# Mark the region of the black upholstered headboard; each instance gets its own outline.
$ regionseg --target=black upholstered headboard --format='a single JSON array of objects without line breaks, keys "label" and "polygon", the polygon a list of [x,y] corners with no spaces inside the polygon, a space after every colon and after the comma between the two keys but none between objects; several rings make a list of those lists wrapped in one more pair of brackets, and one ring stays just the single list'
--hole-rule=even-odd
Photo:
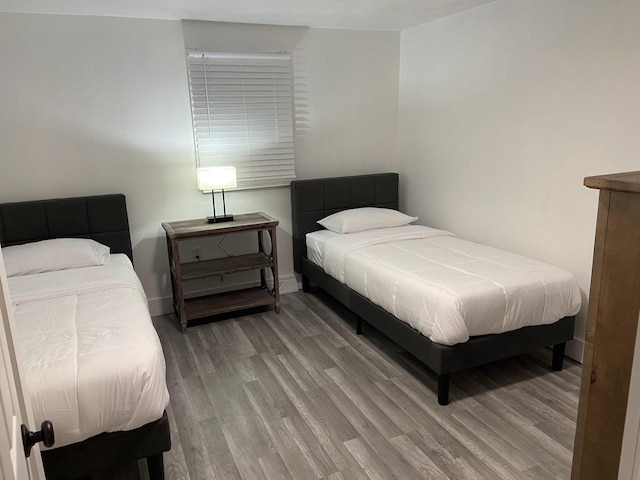
[{"label": "black upholstered headboard", "polygon": [[132,251],[125,196],[121,194],[106,195],[0,204],[0,245],[6,246],[62,237],[90,238],[110,247],[112,253],[125,253],[132,261]]},{"label": "black upholstered headboard", "polygon": [[291,182],[293,242],[294,267],[296,272],[301,273],[301,258],[306,257],[306,234],[324,228],[315,222],[326,216],[346,209],[370,206],[398,209],[398,185],[399,177],[397,173],[385,173],[356,176],[341,177],[296,181]]}]

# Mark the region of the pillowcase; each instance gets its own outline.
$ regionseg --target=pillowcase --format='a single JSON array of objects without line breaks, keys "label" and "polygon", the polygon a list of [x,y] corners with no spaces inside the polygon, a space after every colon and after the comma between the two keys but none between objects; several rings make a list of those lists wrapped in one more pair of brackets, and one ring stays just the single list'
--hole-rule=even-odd
[{"label": "pillowcase", "polygon": [[419,217],[412,217],[395,210],[383,208],[369,207],[345,210],[328,216],[316,222],[327,229],[342,234],[359,232],[376,229],[402,226],[416,221]]},{"label": "pillowcase", "polygon": [[26,275],[61,270],[91,266],[103,265],[109,261],[110,248],[90,239],[72,238],[60,238],[6,247],[2,248],[7,277]]}]

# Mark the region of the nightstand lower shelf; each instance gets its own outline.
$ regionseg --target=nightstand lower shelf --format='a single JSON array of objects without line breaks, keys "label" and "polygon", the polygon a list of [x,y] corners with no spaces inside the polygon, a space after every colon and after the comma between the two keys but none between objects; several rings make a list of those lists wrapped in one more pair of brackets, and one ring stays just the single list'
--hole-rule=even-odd
[{"label": "nightstand lower shelf", "polygon": [[184,309],[187,321],[240,310],[276,304],[276,300],[274,296],[262,287],[251,288],[221,293],[188,299],[184,301]]}]

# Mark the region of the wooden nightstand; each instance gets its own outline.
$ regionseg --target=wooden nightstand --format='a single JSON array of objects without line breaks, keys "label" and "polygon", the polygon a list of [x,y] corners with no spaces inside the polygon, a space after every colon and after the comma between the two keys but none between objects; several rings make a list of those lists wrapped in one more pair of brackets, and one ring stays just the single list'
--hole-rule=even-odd
[{"label": "wooden nightstand", "polygon": [[[219,314],[267,305],[274,305],[276,313],[280,313],[276,231],[279,221],[261,212],[248,214],[236,215],[233,221],[222,223],[207,223],[207,219],[201,219],[162,223],[166,234],[172,285],[174,311],[179,318],[182,332],[187,332],[188,321]],[[233,234],[241,232],[257,232],[258,240],[258,252],[194,262],[181,262],[178,245],[181,240]],[[234,291],[184,299],[183,282],[260,269],[260,286],[240,289]],[[269,234],[271,242],[271,253],[265,252],[263,235],[266,230]],[[273,277],[273,288],[268,287],[265,274],[266,269],[270,269]]]}]

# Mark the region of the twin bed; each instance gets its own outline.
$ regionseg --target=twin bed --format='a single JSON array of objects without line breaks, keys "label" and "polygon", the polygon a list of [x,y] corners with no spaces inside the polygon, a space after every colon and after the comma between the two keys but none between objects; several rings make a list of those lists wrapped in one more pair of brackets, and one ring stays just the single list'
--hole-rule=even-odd
[{"label": "twin bed", "polygon": [[357,329],[360,334],[362,319],[375,327],[422,361],[438,375],[438,400],[441,405],[448,404],[451,373],[546,346],[553,346],[552,369],[562,369],[566,341],[573,339],[574,316],[580,308],[580,291],[573,276],[564,270],[523,257],[463,240],[450,233],[416,225],[370,227],[362,224],[360,231],[341,233],[324,229],[317,222],[330,215],[347,218],[346,212],[357,212],[362,206],[398,210],[398,174],[375,174],[360,176],[298,181],[291,183],[294,262],[295,270],[302,275],[304,291],[314,282],[358,315]]},{"label": "twin bed", "polygon": [[[163,479],[162,452],[170,450],[169,426],[165,411],[168,401],[163,353],[149,314],[146,297],[131,263],[132,253],[124,195],[101,196],[17,203],[0,205],[0,238],[3,248],[14,311],[17,339],[21,349],[35,420],[38,425],[44,420],[52,420],[56,438],[55,448],[43,450],[42,455],[47,479],[78,478],[124,463],[146,457],[151,480]],[[39,241],[64,238],[72,240]]]}]

